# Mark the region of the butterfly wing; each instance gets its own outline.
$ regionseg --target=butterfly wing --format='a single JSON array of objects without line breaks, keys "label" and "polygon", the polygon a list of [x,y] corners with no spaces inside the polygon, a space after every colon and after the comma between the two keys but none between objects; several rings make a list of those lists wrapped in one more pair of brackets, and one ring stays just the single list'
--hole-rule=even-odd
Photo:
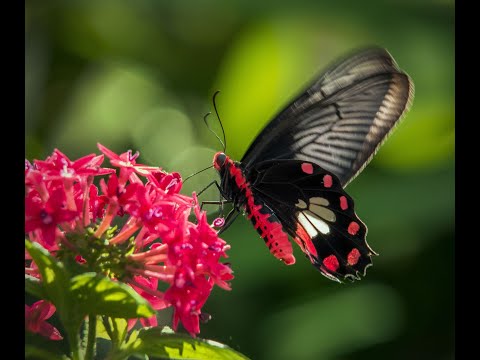
[{"label": "butterfly wing", "polygon": [[362,51],[345,59],[325,72],[312,85],[281,112],[263,129],[244,155],[242,162],[247,169],[262,161],[273,159],[297,159],[316,163],[337,176],[344,188],[366,165],[408,108],[413,98],[413,84],[408,75],[401,71],[389,53],[385,49],[374,48]]},{"label": "butterfly wing", "polygon": [[361,275],[365,275],[366,268],[371,265],[371,256],[376,255],[366,242],[367,228],[355,213],[353,200],[344,190],[338,178],[315,163],[298,160],[270,160],[256,165],[248,174],[253,194],[263,200],[272,210],[280,221],[284,229],[295,241],[317,269],[330,279],[340,281],[346,279],[359,279]]}]

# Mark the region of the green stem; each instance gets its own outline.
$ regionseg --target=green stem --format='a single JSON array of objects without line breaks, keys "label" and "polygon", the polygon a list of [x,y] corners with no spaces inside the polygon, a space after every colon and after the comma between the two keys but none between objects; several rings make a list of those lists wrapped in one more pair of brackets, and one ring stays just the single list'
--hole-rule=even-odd
[{"label": "green stem", "polygon": [[112,348],[115,349],[119,348],[121,346],[121,342],[119,338],[119,333],[117,324],[114,318],[110,318],[112,324],[113,332],[113,336],[112,340],[113,344]]},{"label": "green stem", "polygon": [[93,360],[94,358],[95,353],[96,337],[96,331],[97,319],[96,315],[89,314],[88,327],[88,336],[87,345],[86,349],[85,360]]},{"label": "green stem", "polygon": [[112,347],[116,346],[117,341],[111,325],[110,322],[110,318],[106,316],[102,316],[102,321],[104,328],[112,342]]},{"label": "green stem", "polygon": [[78,333],[74,329],[70,329],[70,331],[67,330],[68,337],[71,351],[72,357],[73,360],[81,360],[81,355],[79,345],[79,340]]}]

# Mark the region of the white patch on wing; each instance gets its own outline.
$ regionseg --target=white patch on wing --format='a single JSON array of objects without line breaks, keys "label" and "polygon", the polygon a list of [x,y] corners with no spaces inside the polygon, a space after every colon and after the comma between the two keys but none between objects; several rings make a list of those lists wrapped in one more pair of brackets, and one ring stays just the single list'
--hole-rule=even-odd
[{"label": "white patch on wing", "polygon": [[307,208],[307,204],[305,203],[306,202],[300,199],[299,198],[297,204],[295,204],[296,206],[297,207],[301,209],[305,209]]},{"label": "white patch on wing", "polygon": [[325,207],[314,204],[311,204],[309,209],[312,213],[316,215],[316,217],[322,218],[326,220],[331,222],[335,222],[336,218],[335,213],[331,210]]},{"label": "white patch on wing", "polygon": [[327,199],[319,197],[314,197],[309,199],[310,203],[319,205],[323,206],[327,206],[329,205],[329,201]]},{"label": "white patch on wing", "polygon": [[325,235],[329,233],[330,229],[328,225],[323,221],[315,217],[310,215],[303,212],[298,212],[297,218],[300,223],[304,228],[308,235],[312,238],[318,235],[318,231]]}]

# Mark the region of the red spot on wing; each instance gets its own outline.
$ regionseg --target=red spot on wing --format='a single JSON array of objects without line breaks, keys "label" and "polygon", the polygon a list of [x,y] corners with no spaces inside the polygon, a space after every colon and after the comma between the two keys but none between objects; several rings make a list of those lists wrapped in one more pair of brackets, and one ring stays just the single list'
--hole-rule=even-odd
[{"label": "red spot on wing", "polygon": [[333,180],[332,176],[327,174],[323,178],[324,185],[326,188],[330,188],[333,184]]},{"label": "red spot on wing", "polygon": [[337,272],[336,271],[339,267],[339,263],[337,257],[334,255],[330,255],[323,260],[323,265],[329,270],[333,272]]},{"label": "red spot on wing", "polygon": [[360,225],[356,222],[353,221],[349,224],[348,229],[348,233],[351,235],[356,235],[360,228]]},{"label": "red spot on wing", "polygon": [[355,249],[352,249],[347,258],[348,264],[352,266],[357,264],[359,259],[361,255],[358,249],[354,248]]},{"label": "red spot on wing", "polygon": [[342,210],[346,210],[348,208],[348,204],[347,199],[345,196],[341,196],[340,199],[340,206]]},{"label": "red spot on wing", "polygon": [[313,165],[310,163],[302,163],[301,166],[303,172],[307,174],[312,174],[314,169],[313,170]]}]

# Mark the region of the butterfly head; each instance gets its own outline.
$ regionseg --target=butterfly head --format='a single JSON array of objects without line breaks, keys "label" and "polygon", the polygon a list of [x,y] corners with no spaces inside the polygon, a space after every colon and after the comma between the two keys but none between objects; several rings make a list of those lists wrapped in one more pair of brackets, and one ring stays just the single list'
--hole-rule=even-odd
[{"label": "butterfly head", "polygon": [[213,161],[213,165],[216,170],[219,171],[224,167],[227,160],[227,156],[222,152],[217,152],[214,156]]}]

